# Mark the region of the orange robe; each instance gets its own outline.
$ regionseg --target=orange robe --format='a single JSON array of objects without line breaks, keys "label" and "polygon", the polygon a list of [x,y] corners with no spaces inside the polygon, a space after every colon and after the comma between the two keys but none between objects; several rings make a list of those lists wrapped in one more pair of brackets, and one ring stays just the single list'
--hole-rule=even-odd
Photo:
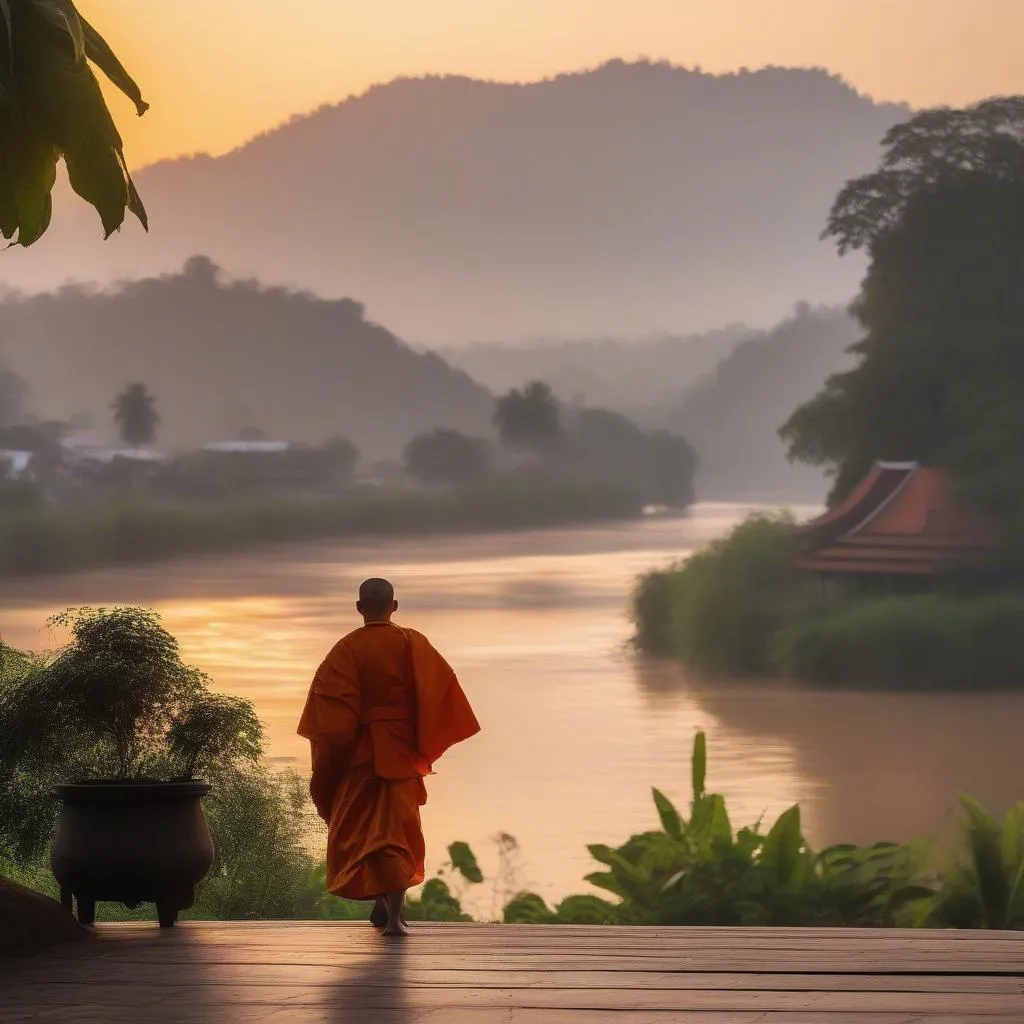
[{"label": "orange robe", "polygon": [[479,731],[479,724],[451,667],[422,634],[384,622],[366,624],[338,642],[316,672],[297,731],[311,742],[312,762],[311,796],[321,817],[328,823],[327,888],[335,895],[358,900],[372,899],[389,892],[407,889],[424,881],[425,844],[420,821],[420,806],[426,802],[424,778],[445,751]]}]

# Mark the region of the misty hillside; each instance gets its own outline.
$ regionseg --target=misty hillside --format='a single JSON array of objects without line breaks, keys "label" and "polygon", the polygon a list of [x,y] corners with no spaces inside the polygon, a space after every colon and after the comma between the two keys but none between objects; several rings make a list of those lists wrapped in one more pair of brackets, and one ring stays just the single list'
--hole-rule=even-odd
[{"label": "misty hillside", "polygon": [[441,425],[480,433],[489,429],[494,399],[484,389],[435,355],[413,352],[388,331],[364,318],[362,306],[351,300],[326,301],[306,294],[265,288],[254,282],[223,283],[214,264],[197,256],[179,273],[129,283],[108,294],[67,287],[54,294],[0,303],[0,359],[28,382],[27,406],[38,418],[85,418],[105,437],[112,437],[111,402],[127,383],[141,380],[156,395],[161,419],[160,446],[166,449],[237,437],[241,429],[252,426],[279,440],[321,442],[338,435],[349,437],[370,457],[394,456],[415,433]]},{"label": "misty hillside", "polygon": [[199,250],[230,272],[333,296],[358,295],[372,316],[415,343],[438,345],[539,336],[583,337],[641,336],[653,331],[689,333],[733,322],[765,324],[778,320],[799,296],[818,302],[846,302],[855,291],[863,266],[856,257],[842,261],[819,236],[834,195],[847,179],[875,167],[883,132],[910,112],[897,105],[877,105],[825,71],[779,69],[715,76],[662,64],[612,62],[598,69],[528,85],[493,84],[456,77],[399,80],[287,124],[220,158],[198,157],[157,164],[136,175],[153,225],[148,239],[134,223],[103,245],[93,210],[59,196],[53,230],[32,250],[7,255],[0,274],[8,285],[32,289],[83,278],[107,281],[174,270]]},{"label": "misty hillside", "polygon": [[739,342],[755,332],[739,325],[691,336],[659,335],[637,339],[541,340],[527,343],[485,344],[442,348],[437,351],[447,362],[464,370],[494,392],[502,392],[530,380],[544,380],[563,401],[621,410],[639,406],[664,405],[680,401],[690,385],[710,371]]},{"label": "misty hillside", "polygon": [[638,419],[683,433],[699,453],[701,464],[696,483],[699,499],[823,501],[828,487],[822,472],[812,467],[787,463],[784,446],[776,433],[795,408],[818,392],[828,376],[849,366],[853,359],[845,350],[859,338],[858,325],[840,308],[811,308],[801,304],[793,315],[774,328],[743,341],[707,376],[690,388],[684,400],[674,407],[652,412],[638,411]]}]

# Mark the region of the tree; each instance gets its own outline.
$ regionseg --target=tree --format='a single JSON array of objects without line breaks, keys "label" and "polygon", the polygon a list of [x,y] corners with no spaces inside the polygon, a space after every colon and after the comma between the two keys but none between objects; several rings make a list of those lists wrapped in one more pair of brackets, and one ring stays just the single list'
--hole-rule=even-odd
[{"label": "tree", "polygon": [[502,443],[510,448],[529,451],[538,455],[548,454],[562,441],[563,433],[559,404],[549,386],[537,380],[527,384],[522,390],[514,388],[497,399],[494,420]]},{"label": "tree", "polygon": [[826,467],[835,477],[830,502],[840,501],[877,459],[910,460],[947,467],[964,494],[1005,523],[1024,518],[1024,413],[1019,398],[1024,386],[1024,130],[1024,97],[985,102],[969,109],[927,111],[889,132],[881,170],[848,183],[836,199],[826,233],[836,238],[841,251],[865,247],[871,264],[853,311],[866,333],[850,350],[858,358],[855,368],[830,378],[821,392],[794,412],[781,431],[792,458]]},{"label": "tree", "polygon": [[160,418],[155,407],[155,398],[142,383],[131,383],[116,398],[113,406],[115,419],[118,425],[121,438],[128,444],[136,448],[155,441]]},{"label": "tree", "polygon": [[148,108],[138,87],[102,37],[78,12],[72,0],[0,0],[0,225],[3,236],[25,247],[37,241],[49,227],[57,163],[63,157],[72,188],[99,212],[106,238],[121,226],[127,209],[148,229],[147,214],[128,171],[121,139],[89,63],[93,63],[134,102],[140,117]]},{"label": "tree", "polygon": [[662,431],[650,433],[644,431],[624,415],[604,409],[589,408],[577,411],[572,423],[572,437],[577,454],[585,464],[607,478],[631,484],[647,502],[679,508],[690,504],[693,499],[693,481],[697,466],[697,458],[692,448],[684,438]]},{"label": "tree", "polygon": [[474,438],[452,429],[438,429],[414,437],[406,446],[402,455],[408,473],[425,484],[463,484],[479,479],[487,473],[489,466],[489,454],[487,442],[480,438]]},{"label": "tree", "polygon": [[937,108],[924,111],[889,130],[881,142],[885,151],[879,170],[849,181],[837,196],[822,237],[835,237],[840,253],[870,247],[879,238],[900,228],[910,205],[923,193],[941,191],[945,186],[958,184],[966,177],[979,176],[990,181],[1021,182],[1024,171],[1024,95],[990,99],[965,109]]},{"label": "tree", "polygon": [[330,478],[346,482],[351,479],[360,458],[360,452],[354,443],[347,438],[338,436],[329,439],[321,449],[327,473]]},{"label": "tree", "polygon": [[655,503],[678,509],[691,505],[695,498],[694,481],[699,463],[697,454],[686,438],[666,431],[656,431],[646,435],[647,455],[654,490],[652,496]]},{"label": "tree", "polygon": [[27,386],[24,380],[0,362],[0,427],[5,427],[17,425],[22,421],[25,410],[25,400],[27,392]]}]

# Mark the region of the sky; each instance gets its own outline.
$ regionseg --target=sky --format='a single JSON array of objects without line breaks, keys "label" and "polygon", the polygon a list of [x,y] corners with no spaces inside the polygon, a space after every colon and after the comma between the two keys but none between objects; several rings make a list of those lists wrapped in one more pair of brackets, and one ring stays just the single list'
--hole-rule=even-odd
[{"label": "sky", "polygon": [[140,85],[153,108],[139,121],[128,101],[111,98],[133,168],[164,158],[197,152],[222,153],[291,118],[402,75],[451,73],[502,81],[533,81],[562,72],[589,68],[611,58],[662,60],[717,73],[769,65],[826,67],[875,99],[910,102],[914,107],[965,104],[993,95],[1024,91],[1024,61],[1019,60],[1024,28],[1024,0],[291,0],[77,0],[81,12],[103,33]]}]

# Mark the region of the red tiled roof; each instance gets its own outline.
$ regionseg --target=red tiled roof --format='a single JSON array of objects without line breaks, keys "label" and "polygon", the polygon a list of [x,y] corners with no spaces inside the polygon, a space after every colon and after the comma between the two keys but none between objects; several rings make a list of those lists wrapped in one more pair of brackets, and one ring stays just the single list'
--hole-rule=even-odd
[{"label": "red tiled roof", "polygon": [[950,558],[984,548],[993,540],[993,532],[976,517],[954,502],[945,471],[912,464],[878,463],[843,503],[799,529],[804,549],[797,563],[805,570],[826,573],[851,573],[885,575],[929,575]]}]

